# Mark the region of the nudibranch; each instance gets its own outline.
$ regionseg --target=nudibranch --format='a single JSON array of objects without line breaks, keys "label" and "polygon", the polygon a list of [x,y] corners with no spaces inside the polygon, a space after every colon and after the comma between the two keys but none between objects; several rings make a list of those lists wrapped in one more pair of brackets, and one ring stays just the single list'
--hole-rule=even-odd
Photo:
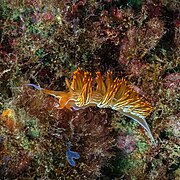
[{"label": "nudibranch", "polygon": [[78,110],[84,108],[91,106],[96,106],[100,108],[110,108],[114,110],[118,111],[126,116],[131,118],[140,124],[148,133],[151,139],[155,145],[155,141],[153,137],[149,127],[145,119],[152,111],[152,107],[150,103],[139,96],[139,95],[130,84],[128,84],[124,78],[121,79],[117,78],[113,79],[112,72],[107,72],[105,80],[102,76],[100,72],[96,72],[96,86],[92,87],[94,82],[93,81],[92,74],[89,72],[85,72],[78,68],[73,75],[72,84],[69,83],[68,79],[66,79],[66,83],[68,88],[68,92],[60,91],[54,91],[42,88],[36,85],[32,84],[26,84],[32,86],[37,89],[40,90],[46,94],[54,95],[59,101],[59,108],[61,109],[65,108]]}]

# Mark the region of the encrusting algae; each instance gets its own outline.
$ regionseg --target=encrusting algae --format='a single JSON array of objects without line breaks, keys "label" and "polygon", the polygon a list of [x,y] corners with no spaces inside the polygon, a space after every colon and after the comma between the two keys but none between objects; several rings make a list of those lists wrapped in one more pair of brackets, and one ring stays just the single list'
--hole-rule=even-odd
[{"label": "encrusting algae", "polygon": [[5,126],[10,130],[13,130],[16,124],[15,115],[15,113],[13,109],[7,108],[9,109],[5,109],[2,113],[2,115],[0,115],[0,120],[2,120],[3,121]]},{"label": "encrusting algae", "polygon": [[91,72],[85,72],[78,68],[74,73],[71,85],[66,78],[66,83],[69,89],[70,90],[66,92],[62,91],[57,91],[49,90],[45,89],[33,84],[25,84],[32,86],[37,89],[40,90],[46,94],[52,95],[59,99],[59,109],[68,108],[66,109],[76,110],[86,108],[90,106],[96,106],[100,108],[110,108],[119,112],[131,118],[140,124],[144,128],[145,128],[155,145],[155,142],[145,118],[147,116],[151,113],[152,109],[151,105],[148,101],[144,101],[142,97],[139,96],[132,86],[128,84],[124,78],[120,79],[117,78],[113,79],[112,72],[107,72],[106,76],[106,80],[103,80],[102,76],[100,72],[96,72],[96,86],[97,87],[93,88],[93,80]]}]

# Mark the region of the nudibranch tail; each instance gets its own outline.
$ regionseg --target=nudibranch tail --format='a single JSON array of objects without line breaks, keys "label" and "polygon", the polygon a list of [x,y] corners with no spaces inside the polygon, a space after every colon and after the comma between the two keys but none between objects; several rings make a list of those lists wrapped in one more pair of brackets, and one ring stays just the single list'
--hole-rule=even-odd
[{"label": "nudibranch tail", "polygon": [[145,119],[142,117],[137,116],[133,114],[122,111],[120,111],[122,114],[132,119],[142,126],[147,132],[149,135],[151,139],[154,144],[155,146],[156,144],[155,140],[148,125]]}]

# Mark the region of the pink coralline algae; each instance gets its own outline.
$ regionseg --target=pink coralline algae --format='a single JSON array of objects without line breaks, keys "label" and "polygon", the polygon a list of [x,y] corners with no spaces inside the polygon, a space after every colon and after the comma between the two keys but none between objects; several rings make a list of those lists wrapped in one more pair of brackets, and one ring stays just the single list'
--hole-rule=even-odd
[{"label": "pink coralline algae", "polygon": [[137,59],[133,59],[129,65],[128,65],[127,69],[128,71],[131,75],[132,76],[136,77],[140,76],[140,75],[143,70],[144,69],[148,66],[147,65],[139,60]]},{"label": "pink coralline algae", "polygon": [[176,89],[179,90],[180,90],[180,73],[172,73],[174,74],[170,74],[165,77],[164,82],[166,83],[164,83],[166,88],[168,88],[171,92]]},{"label": "pink coralline algae", "polygon": [[125,153],[126,153],[128,154],[133,152],[136,148],[136,147],[133,135],[120,134],[118,137],[117,142],[117,147]]}]

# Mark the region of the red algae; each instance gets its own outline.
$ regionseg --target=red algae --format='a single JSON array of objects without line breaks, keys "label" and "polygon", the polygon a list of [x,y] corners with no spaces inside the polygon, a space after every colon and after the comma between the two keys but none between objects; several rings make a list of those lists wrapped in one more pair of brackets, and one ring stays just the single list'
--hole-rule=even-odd
[{"label": "red algae", "polygon": [[[104,179],[179,179],[179,69],[180,36],[179,25],[179,0],[170,1],[164,0],[157,2],[151,0],[145,1],[115,1],[111,0],[101,1],[89,1],[85,0],[75,1],[63,0],[59,1],[35,0],[14,1],[4,0],[0,5],[0,114],[0,178],[5,179],[83,179],[87,180]],[[120,79],[125,78],[131,85],[137,93],[147,98],[149,103],[153,105],[153,111],[146,119],[157,142],[156,148],[152,145],[145,131],[130,119],[111,109],[105,108],[90,107],[78,110],[57,109],[59,101],[55,98],[34,90],[23,84],[36,84],[46,89],[66,91],[65,77],[69,79],[78,66],[91,73],[94,79],[96,72],[102,72],[102,81],[105,81],[105,72],[114,71],[114,76]],[[67,142],[71,142],[71,150],[78,153],[80,157],[73,168],[66,159]],[[93,81],[92,86],[94,91],[97,82]]]},{"label": "red algae", "polygon": [[170,91],[176,90],[174,89],[180,90],[180,73],[172,73],[174,74],[170,74],[166,76],[164,80],[165,84],[165,86],[166,88],[172,90]]}]

